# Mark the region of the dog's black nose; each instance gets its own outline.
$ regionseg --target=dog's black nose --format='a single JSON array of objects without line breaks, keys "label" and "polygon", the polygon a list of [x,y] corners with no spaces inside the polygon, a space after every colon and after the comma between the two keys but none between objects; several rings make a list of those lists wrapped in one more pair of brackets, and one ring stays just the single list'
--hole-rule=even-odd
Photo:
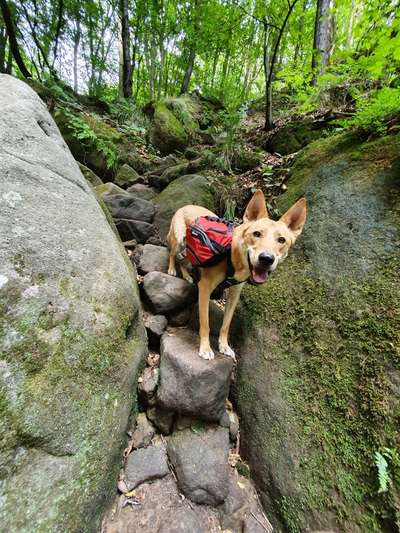
[{"label": "dog's black nose", "polygon": [[263,265],[271,265],[273,264],[275,260],[275,256],[271,253],[267,252],[261,252],[258,258],[259,263]]}]

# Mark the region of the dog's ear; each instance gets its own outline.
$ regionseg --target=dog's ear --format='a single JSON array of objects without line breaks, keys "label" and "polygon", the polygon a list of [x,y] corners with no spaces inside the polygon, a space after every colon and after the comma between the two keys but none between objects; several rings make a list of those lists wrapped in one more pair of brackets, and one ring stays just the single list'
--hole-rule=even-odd
[{"label": "dog's ear", "polygon": [[268,213],[263,192],[259,188],[254,194],[249,203],[244,214],[243,218],[244,222],[249,222],[257,220],[263,218],[268,218]]},{"label": "dog's ear", "polygon": [[285,223],[295,236],[295,240],[301,233],[303,228],[306,221],[307,203],[305,198],[300,198],[280,219],[280,221]]}]

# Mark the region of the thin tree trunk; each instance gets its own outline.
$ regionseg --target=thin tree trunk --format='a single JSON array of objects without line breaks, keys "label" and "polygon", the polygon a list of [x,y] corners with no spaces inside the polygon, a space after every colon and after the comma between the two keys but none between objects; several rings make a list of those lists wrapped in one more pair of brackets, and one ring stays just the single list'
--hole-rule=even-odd
[{"label": "thin tree trunk", "polygon": [[269,44],[270,28],[267,21],[263,21],[264,29],[263,52],[263,66],[265,81],[265,129],[268,130],[274,127],[273,123],[272,114],[272,90],[272,83],[268,83],[269,77],[269,72],[270,66],[269,62],[268,49]]},{"label": "thin tree trunk", "polygon": [[287,13],[283,22],[279,30],[277,38],[269,65],[268,76],[266,84],[266,115],[265,130],[269,131],[274,128],[274,124],[272,118],[272,84],[274,72],[274,69],[282,37],[291,14],[298,0],[293,0],[289,5]]},{"label": "thin tree trunk", "polygon": [[215,87],[214,86],[215,76],[218,62],[219,54],[220,53],[219,49],[216,49],[213,62],[212,74],[211,83],[211,88]]},{"label": "thin tree trunk", "polygon": [[78,86],[78,56],[80,40],[81,38],[80,19],[78,18],[76,22],[76,28],[74,34],[74,40],[73,63],[73,70],[74,86],[74,90],[75,94],[78,94],[79,87]]},{"label": "thin tree trunk", "polygon": [[0,71],[1,73],[5,73],[6,69],[6,48],[8,36],[7,35],[5,28],[2,27],[0,30]]},{"label": "thin tree trunk", "polygon": [[181,87],[180,94],[186,94],[188,91],[190,81],[194,65],[195,57],[196,53],[194,47],[190,49],[188,61],[183,80]]},{"label": "thin tree trunk", "polygon": [[[8,5],[6,0],[0,0],[0,8],[5,26],[8,34],[9,42],[10,49],[15,60],[20,70],[22,75],[26,78],[30,78],[31,74],[25,65],[24,61],[21,55],[15,33],[14,26],[11,13]],[[12,65],[12,60],[10,64]]]},{"label": "thin tree trunk", "polygon": [[48,69],[51,75],[56,78],[56,76],[52,67],[49,62],[46,54],[42,46],[41,45],[36,33],[35,28],[31,21],[28,11],[23,1],[21,1],[21,5],[23,9],[25,16],[31,31],[31,35],[34,41],[36,46],[42,57],[44,62]]},{"label": "thin tree trunk", "polygon": [[329,63],[332,45],[332,21],[331,12],[333,5],[333,0],[317,0],[317,7],[315,21],[312,60],[312,71],[313,73],[312,84],[315,85],[317,78],[317,76],[325,72],[326,68]]},{"label": "thin tree trunk", "polygon": [[349,22],[347,32],[346,46],[349,50],[352,46],[353,40],[353,30],[355,15],[355,0],[352,0],[350,9],[349,18]]},{"label": "thin tree trunk", "polygon": [[129,17],[129,11],[128,0],[120,0],[120,9],[121,31],[122,59],[122,88],[123,96],[127,98],[132,97],[132,66],[130,46]]},{"label": "thin tree trunk", "polygon": [[59,0],[58,8],[58,18],[56,31],[54,44],[53,55],[52,68],[54,68],[55,62],[57,58],[58,48],[59,39],[61,32],[63,24],[64,0]]}]

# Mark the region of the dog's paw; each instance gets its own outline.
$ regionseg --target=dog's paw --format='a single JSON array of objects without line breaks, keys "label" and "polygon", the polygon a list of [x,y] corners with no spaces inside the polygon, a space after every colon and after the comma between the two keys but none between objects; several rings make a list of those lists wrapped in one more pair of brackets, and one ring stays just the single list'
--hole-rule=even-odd
[{"label": "dog's paw", "polygon": [[184,275],[186,274],[182,274],[183,278],[187,281],[192,284],[194,283],[193,278],[188,274]]},{"label": "dog's paw", "polygon": [[235,361],[236,361],[236,356],[234,351],[229,345],[225,344],[226,345],[220,344],[219,345],[219,351],[220,353],[230,357]]},{"label": "dog's paw", "polygon": [[168,269],[168,274],[171,276],[176,276],[177,274],[176,269]]},{"label": "dog's paw", "polygon": [[199,356],[204,359],[207,360],[211,360],[215,358],[213,351],[210,349],[206,350],[203,351],[201,349],[199,352]]}]

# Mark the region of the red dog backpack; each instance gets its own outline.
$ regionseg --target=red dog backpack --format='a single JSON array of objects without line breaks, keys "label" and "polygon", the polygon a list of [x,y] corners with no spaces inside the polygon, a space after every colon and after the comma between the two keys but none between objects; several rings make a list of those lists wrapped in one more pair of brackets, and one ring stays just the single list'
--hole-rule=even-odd
[{"label": "red dog backpack", "polygon": [[230,251],[234,226],[233,222],[228,222],[217,217],[205,216],[201,216],[193,223],[187,227],[186,236],[186,258],[195,266],[209,267],[218,264]]}]

